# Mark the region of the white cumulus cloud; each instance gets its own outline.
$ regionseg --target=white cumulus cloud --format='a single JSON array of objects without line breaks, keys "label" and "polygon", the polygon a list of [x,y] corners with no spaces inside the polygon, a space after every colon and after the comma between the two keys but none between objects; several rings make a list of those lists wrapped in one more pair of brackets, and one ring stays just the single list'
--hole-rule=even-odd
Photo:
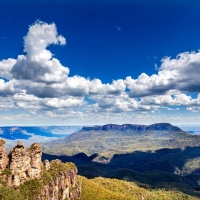
[{"label": "white cumulus cloud", "polygon": [[[0,109],[24,109],[34,114],[43,112],[44,115],[55,118],[62,115],[61,118],[74,117],[76,114],[84,120],[87,117],[92,118],[93,113],[99,119],[104,119],[104,116],[111,116],[104,113],[115,113],[117,117],[119,113],[142,112],[152,111],[152,113],[160,108],[176,111],[178,106],[184,106],[188,111],[195,112],[200,111],[200,95],[194,98],[189,94],[195,92],[200,93],[200,81],[199,77],[200,71],[200,52],[188,52],[179,54],[176,58],[172,59],[169,57],[163,58],[157,73],[150,76],[143,72],[138,78],[134,79],[128,75],[125,80],[122,79],[114,80],[110,83],[104,83],[98,78],[92,80],[78,75],[74,76],[70,76],[68,67],[64,66],[60,62],[47,47],[52,44],[57,45],[66,45],[66,39],[61,35],[59,35],[55,23],[49,24],[39,21],[37,21],[30,26],[27,34],[24,38],[24,54],[17,57],[16,59],[10,58],[0,61]],[[87,103],[89,99],[94,103]],[[176,107],[175,109],[170,107]]]},{"label": "white cumulus cloud", "polygon": [[162,64],[158,70],[158,74],[154,74],[149,76],[143,72],[137,79],[133,79],[129,76],[126,78],[125,83],[127,87],[130,91],[130,97],[139,97],[165,94],[167,91],[175,89],[184,92],[200,92],[200,81],[199,77],[200,71],[200,52],[187,52],[178,54],[176,58],[172,59],[169,57],[162,59]]}]

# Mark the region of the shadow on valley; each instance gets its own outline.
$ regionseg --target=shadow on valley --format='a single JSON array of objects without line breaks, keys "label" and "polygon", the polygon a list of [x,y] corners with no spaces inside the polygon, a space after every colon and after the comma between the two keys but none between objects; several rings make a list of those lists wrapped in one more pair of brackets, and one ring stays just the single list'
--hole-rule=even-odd
[{"label": "shadow on valley", "polygon": [[84,176],[88,178],[93,178],[99,176],[109,178],[115,178],[129,181],[134,182],[141,187],[149,189],[154,188],[163,188],[167,190],[178,190],[191,195],[195,196],[200,197],[200,147],[188,147],[183,150],[178,148],[174,149],[167,149],[167,148],[154,151],[155,152],[150,151],[144,152],[140,151],[136,151],[132,153],[122,154],[115,154],[110,161],[105,157],[95,154],[91,156],[87,156],[86,154],[82,153],[77,154],[73,156],[59,156],[47,154],[43,153],[42,160],[49,159],[47,160],[59,159],[65,162],[74,162],[78,168],[79,174]]}]

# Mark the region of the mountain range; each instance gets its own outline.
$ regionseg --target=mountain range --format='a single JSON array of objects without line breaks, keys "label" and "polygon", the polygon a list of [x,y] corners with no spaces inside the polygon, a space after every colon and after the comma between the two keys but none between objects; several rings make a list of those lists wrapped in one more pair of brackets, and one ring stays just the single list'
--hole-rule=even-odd
[{"label": "mountain range", "polygon": [[[168,123],[159,123],[149,125],[125,124],[121,125],[115,124],[109,124],[101,126],[86,127],[76,126],[57,126],[35,127],[1,127],[0,132],[2,137],[6,138],[6,143],[10,144],[19,140],[31,142],[37,139],[44,142],[43,147],[42,160],[48,159],[53,162],[52,160],[59,159],[64,162],[73,162],[77,166],[79,175],[78,179],[82,181],[82,189],[81,200],[118,199],[163,199],[167,200],[174,199],[200,199],[200,135],[194,135]],[[4,194],[8,195],[11,192],[5,188]]]},{"label": "mountain range", "polygon": [[55,140],[42,144],[44,153],[43,154],[43,159],[60,159],[63,161],[73,161],[77,166],[80,174],[88,178],[102,177],[107,178],[114,178],[129,181],[135,183],[140,187],[148,189],[161,188],[172,191],[178,191],[200,198],[200,135],[192,135],[184,131],[179,128],[168,123],[158,123],[147,126],[145,125],[125,124],[121,125],[113,124],[109,124],[101,126],[85,127],[78,131],[69,135],[64,138]]},{"label": "mountain range", "polygon": [[[168,123],[158,123],[147,126],[145,125],[123,124],[124,125],[108,124],[103,126],[83,127],[81,130],[71,134],[64,138],[56,140],[51,141],[43,145],[44,151],[51,154],[62,155],[74,155],[81,152],[89,156],[96,153],[101,154],[105,157],[118,153],[132,152],[136,150],[155,150],[165,148],[179,148],[199,146],[200,142],[200,137],[197,135],[192,135],[187,132],[183,131],[179,128]],[[57,148],[59,145],[59,151]]]}]

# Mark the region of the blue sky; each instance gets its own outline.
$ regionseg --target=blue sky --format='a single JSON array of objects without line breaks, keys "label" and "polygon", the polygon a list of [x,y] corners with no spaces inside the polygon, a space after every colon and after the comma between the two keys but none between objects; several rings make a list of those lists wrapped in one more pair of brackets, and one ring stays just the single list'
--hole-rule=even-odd
[{"label": "blue sky", "polygon": [[136,1],[121,0],[117,1],[112,0],[90,1],[72,0],[43,1],[3,0],[0,3],[0,107],[1,111],[0,120],[1,125],[49,125],[124,123],[138,123],[147,124],[157,122],[169,122],[173,124],[197,124],[200,117],[199,113],[200,99],[200,82],[199,78],[200,72],[200,39],[199,35],[200,27],[198,23],[200,19],[200,1],[160,1],[156,0]]}]

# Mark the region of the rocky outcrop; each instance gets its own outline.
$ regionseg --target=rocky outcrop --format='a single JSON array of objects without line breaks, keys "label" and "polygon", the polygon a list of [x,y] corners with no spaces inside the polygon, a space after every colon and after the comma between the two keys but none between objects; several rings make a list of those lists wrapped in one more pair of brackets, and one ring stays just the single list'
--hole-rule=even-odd
[{"label": "rocky outcrop", "polygon": [[49,170],[50,168],[50,163],[47,159],[43,161],[45,162],[43,163],[44,165],[45,170]]},{"label": "rocky outcrop", "polygon": [[9,186],[18,186],[26,181],[30,179],[39,178],[40,178],[41,174],[41,170],[42,164],[41,159],[42,153],[42,149],[40,145],[35,143],[28,149],[25,148],[22,142],[18,142],[16,147],[14,147],[12,151],[9,154],[9,164],[11,172],[11,176],[9,180]]},{"label": "rocky outcrop", "polygon": [[[64,199],[74,200],[80,197],[81,193],[81,183],[80,185],[77,181],[77,169],[76,167],[68,171],[60,171],[60,172],[59,176],[54,178],[54,180],[45,185],[41,192],[40,196],[36,199],[39,200],[43,200],[45,196],[45,200],[66,200]],[[58,166],[58,167],[62,165],[62,163],[59,159],[51,161],[50,166],[54,165],[53,166],[55,167]]]},{"label": "rocky outcrop", "polygon": [[148,126],[144,125],[128,124],[119,125],[115,124],[109,124],[101,126],[85,127],[82,128],[83,131],[87,131],[96,130],[94,131],[103,130],[107,131],[110,130],[125,130],[129,129],[137,131],[151,130],[158,131],[166,131],[164,130],[171,131],[182,131],[181,129],[168,123],[156,123],[158,124],[153,124]]},{"label": "rocky outcrop", "polygon": [[[59,160],[54,160],[50,162],[46,159],[43,164],[41,160],[42,153],[42,149],[40,145],[36,143],[32,144],[30,148],[26,149],[22,142],[18,142],[16,146],[9,153],[8,158],[6,155],[4,146],[5,142],[2,140],[0,140],[0,185],[2,183],[11,187],[15,186],[20,193],[20,186],[24,184],[29,181],[28,185],[32,185],[30,181],[38,180],[40,184],[33,186],[37,188],[38,193],[34,194],[34,200],[74,200],[80,197],[81,191],[81,184],[77,179],[77,173],[78,171],[76,167],[73,163],[63,163]],[[24,199],[28,200],[30,198],[25,195]],[[28,188],[30,186],[25,186],[32,192],[30,187]]]},{"label": "rocky outcrop", "polygon": [[4,140],[0,140],[0,173],[4,170],[5,170],[8,163],[8,159],[5,151],[5,146],[4,148],[5,141]]}]

